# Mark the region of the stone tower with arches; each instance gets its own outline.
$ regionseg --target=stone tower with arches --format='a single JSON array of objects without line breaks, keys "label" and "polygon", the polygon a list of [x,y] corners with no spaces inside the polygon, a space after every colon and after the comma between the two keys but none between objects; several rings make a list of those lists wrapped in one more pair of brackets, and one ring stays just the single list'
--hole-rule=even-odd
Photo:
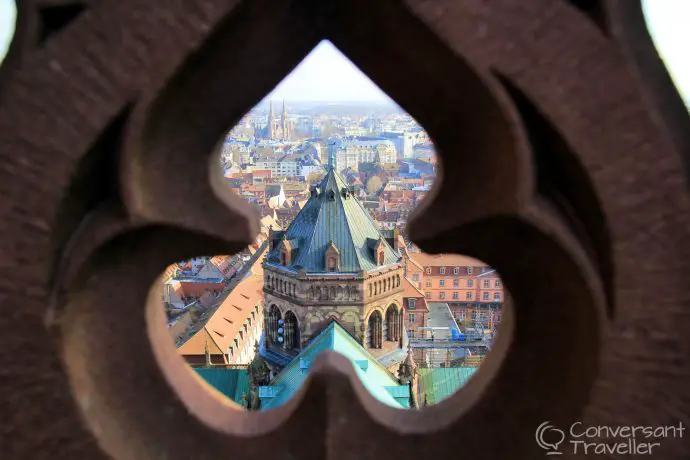
[{"label": "stone tower with arches", "polygon": [[355,196],[354,191],[330,165],[324,179],[310,190],[310,198],[286,230],[270,232],[270,248],[264,262],[265,327],[263,353],[268,360],[280,365],[292,359],[332,321],[336,321],[374,356],[396,365],[405,357],[404,350],[406,340],[403,324],[402,300],[404,271],[401,255],[379,230],[369,214]]}]

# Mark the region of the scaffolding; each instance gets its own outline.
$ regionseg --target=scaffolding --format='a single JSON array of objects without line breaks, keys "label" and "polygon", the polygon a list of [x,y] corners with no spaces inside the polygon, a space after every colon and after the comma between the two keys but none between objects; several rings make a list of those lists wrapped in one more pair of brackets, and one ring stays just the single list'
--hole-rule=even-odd
[{"label": "scaffolding", "polygon": [[473,308],[471,314],[466,314],[463,310],[460,315],[455,316],[447,304],[436,306],[435,326],[413,327],[410,342],[416,362],[421,368],[479,366],[491,348],[500,322],[500,312],[495,308],[485,308],[477,307]]}]

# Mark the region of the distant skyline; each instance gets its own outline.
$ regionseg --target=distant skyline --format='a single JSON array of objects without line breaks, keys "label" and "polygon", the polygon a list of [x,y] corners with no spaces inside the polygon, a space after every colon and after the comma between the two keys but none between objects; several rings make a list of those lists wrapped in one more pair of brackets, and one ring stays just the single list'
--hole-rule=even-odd
[{"label": "distant skyline", "polygon": [[[322,41],[265,99],[284,100],[311,102],[368,102],[391,103],[391,99],[384,93],[348,59],[328,41]],[[671,76],[686,103],[690,104],[690,34],[690,0],[641,0],[650,33]],[[0,0],[0,61],[4,58],[13,34],[16,17],[16,9],[14,0]]]}]

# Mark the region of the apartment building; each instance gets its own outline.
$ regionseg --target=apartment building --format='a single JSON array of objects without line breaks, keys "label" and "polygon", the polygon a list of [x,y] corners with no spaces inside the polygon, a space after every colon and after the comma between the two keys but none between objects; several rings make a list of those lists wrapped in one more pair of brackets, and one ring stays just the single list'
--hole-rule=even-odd
[{"label": "apartment building", "polygon": [[452,307],[470,306],[474,305],[495,306],[500,305],[504,300],[503,284],[497,272],[486,264],[478,260],[466,256],[446,254],[440,255],[432,255],[419,253],[409,253],[408,272],[409,279],[424,292],[427,301],[448,303]]}]

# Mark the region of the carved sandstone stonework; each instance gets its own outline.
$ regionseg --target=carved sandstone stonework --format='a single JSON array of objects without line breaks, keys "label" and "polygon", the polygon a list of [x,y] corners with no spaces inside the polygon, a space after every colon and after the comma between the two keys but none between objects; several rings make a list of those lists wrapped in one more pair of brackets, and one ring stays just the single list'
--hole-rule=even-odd
[{"label": "carved sandstone stonework", "polygon": [[[73,1],[20,1],[17,31],[0,76],[0,361],[1,452],[5,459],[186,459],[190,458],[307,459],[443,458],[459,454],[473,459],[536,459],[544,454],[534,441],[534,429],[545,420],[566,428],[574,419],[593,426],[663,425],[690,421],[690,316],[689,118],[647,34],[639,2],[542,0],[330,0],[81,1],[70,16],[58,8]],[[247,413],[209,393],[177,355],[165,328],[159,293],[150,287],[171,262],[202,255],[240,252],[258,232],[258,216],[248,205],[225,191],[209,167],[214,146],[231,125],[267,93],[322,39],[326,37],[427,129],[439,152],[439,180],[410,221],[409,236],[426,252],[462,253],[481,259],[499,271],[514,300],[514,309],[505,312],[494,350],[464,390],[438,405],[419,411],[396,411],[382,406],[364,390],[348,360],[326,353],[314,362],[304,392],[273,413]],[[688,459],[690,447],[686,439],[665,439],[653,458]],[[539,267],[539,277],[525,267]]]},{"label": "carved sandstone stonework", "polygon": [[[302,278],[268,266],[264,267],[265,280],[264,295],[265,315],[269,314],[271,306],[275,305],[280,310],[282,318],[289,310],[295,314],[299,322],[302,341],[306,341],[319,333],[331,317],[336,319],[355,336],[365,332],[368,317],[374,310],[378,310],[384,318],[388,307],[394,305],[401,312],[403,287],[400,280],[404,271],[400,265],[391,267],[384,273],[369,276],[363,279],[345,275],[334,281],[325,280],[317,276],[306,276]],[[368,296],[367,286],[379,283],[382,290],[374,295]]]}]

